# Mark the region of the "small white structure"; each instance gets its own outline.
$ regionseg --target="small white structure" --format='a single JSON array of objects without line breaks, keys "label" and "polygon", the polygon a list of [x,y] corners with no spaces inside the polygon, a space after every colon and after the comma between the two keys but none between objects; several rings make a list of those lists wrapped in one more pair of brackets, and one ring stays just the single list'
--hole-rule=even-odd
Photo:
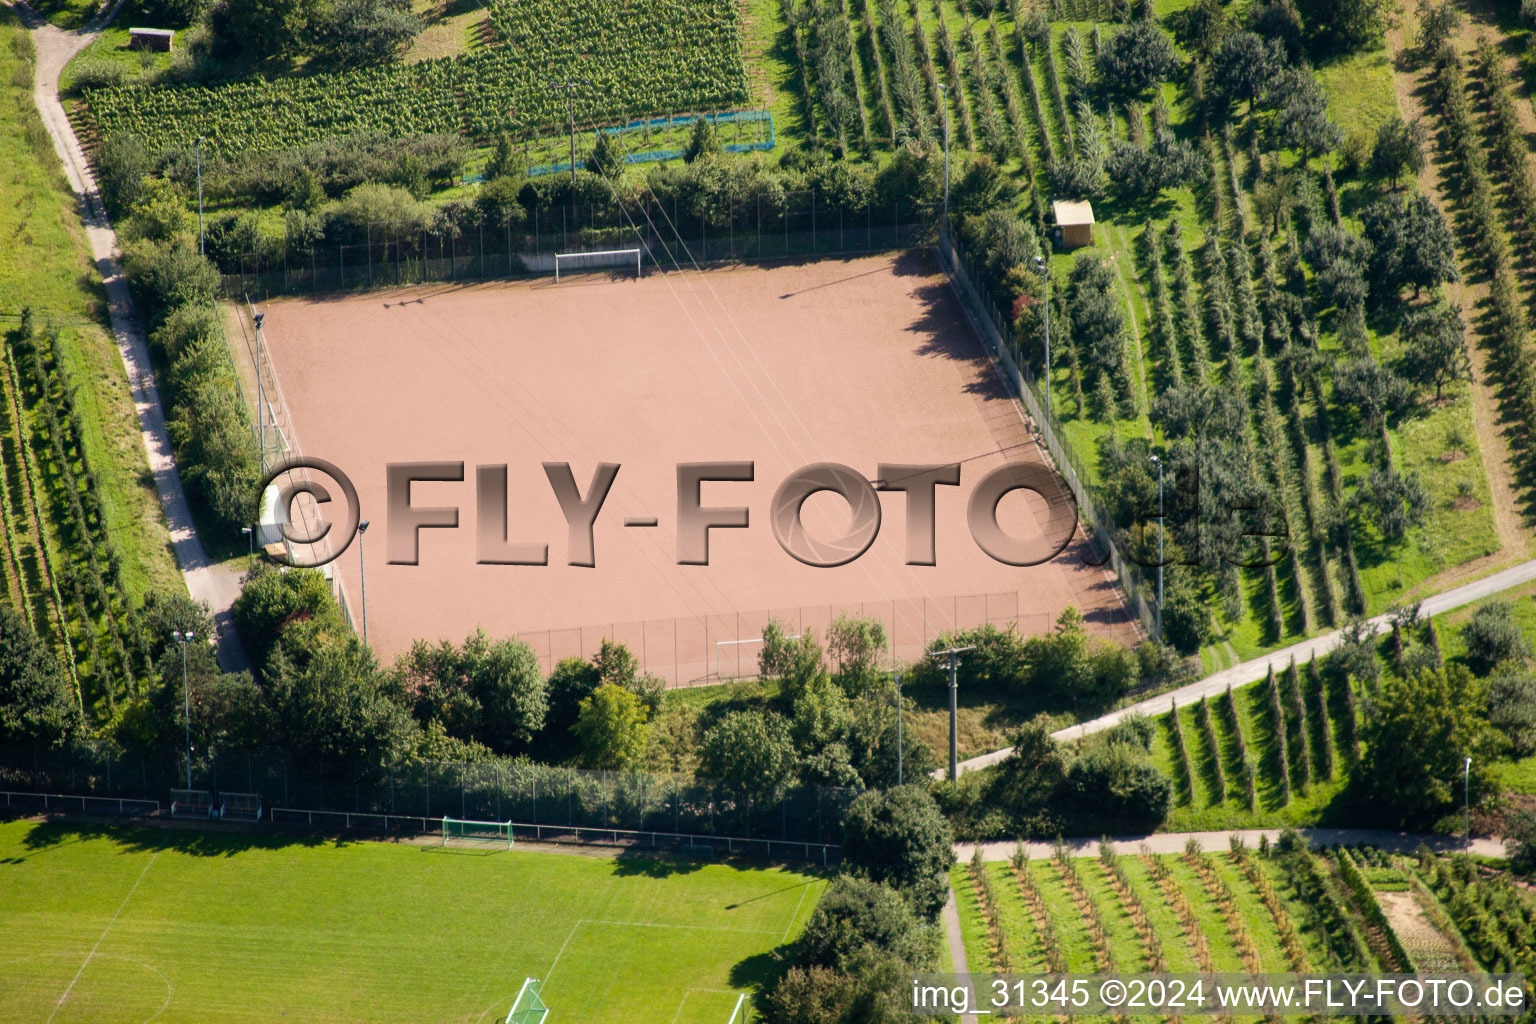
[{"label": "small white structure", "polygon": [[174,31],[167,29],[145,28],[130,28],[130,48],[160,52],[171,52],[174,44]]},{"label": "small white structure", "polygon": [[283,506],[279,499],[280,489],[274,482],[266,488],[262,496],[259,522],[257,528],[256,546],[264,551],[273,545],[285,550],[285,541],[282,528],[290,523],[288,509]]},{"label": "small white structure", "polygon": [[1087,201],[1076,201],[1055,200],[1053,204],[1054,217],[1060,231],[1063,247],[1070,249],[1093,244],[1092,227],[1095,221],[1091,203]]}]

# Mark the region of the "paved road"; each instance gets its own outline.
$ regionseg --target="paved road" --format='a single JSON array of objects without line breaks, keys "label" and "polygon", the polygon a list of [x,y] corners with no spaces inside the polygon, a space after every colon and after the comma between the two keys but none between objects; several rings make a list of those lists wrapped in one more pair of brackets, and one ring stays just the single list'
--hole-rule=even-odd
[{"label": "paved road", "polygon": [[[951,970],[955,975],[963,975],[969,973],[968,959],[963,943],[963,937],[958,912],[955,893],[952,888],[942,911],[942,921],[950,952]],[[961,1024],[979,1024],[976,1014],[961,1014],[960,1019]]]},{"label": "paved road", "polygon": [[[1264,679],[1271,668],[1280,673],[1293,658],[1299,663],[1332,650],[1340,643],[1341,631],[1336,630],[1277,651],[1272,654],[1236,665],[1175,690],[1167,692],[1083,723],[1060,730],[1053,734],[1058,741],[1074,740],[1107,729],[1134,713],[1154,715],[1167,711],[1172,700],[1181,705],[1222,694],[1229,686],[1234,688]],[[1536,560],[1530,560],[1486,577],[1426,598],[1421,602],[1424,615],[1435,615],[1494,595],[1502,591],[1536,580]],[[1011,753],[1011,747],[966,759],[957,766],[962,773],[996,764]],[[1371,629],[1378,632],[1388,627],[1390,617],[1384,614],[1367,621]],[[942,778],[948,769],[937,769],[932,776]]]},{"label": "paved road", "polygon": [[239,592],[239,573],[212,565],[196,532],[167,431],[145,336],[117,258],[118,244],[89,165],[59,98],[59,76],[68,61],[95,38],[121,5],[119,0],[105,14],[75,33],[52,26],[21,2],[12,5],[31,31],[37,54],[34,100],[79,201],[84,230],[107,293],[112,329],[128,376],[148,462],[170,531],[174,552],[192,597],[209,605],[218,629],[220,665],[230,672],[250,667],[229,611]]},{"label": "paved road", "polygon": [[[1354,844],[1373,845],[1392,852],[1411,853],[1423,844],[1438,852],[1456,852],[1465,848],[1461,837],[1363,829],[1306,828],[1298,830],[1314,848]],[[1136,854],[1145,846],[1154,854],[1183,853],[1190,839],[1195,839],[1205,851],[1218,852],[1228,850],[1232,837],[1240,837],[1249,848],[1257,848],[1261,836],[1267,836],[1272,843],[1280,836],[1282,829],[1249,829],[1205,832],[1157,833],[1149,835],[1111,838],[1111,844],[1118,854]],[[1018,846],[1017,842],[990,842],[981,844],[983,861],[1005,861],[1013,855]],[[1494,857],[1506,856],[1502,838],[1482,837],[1472,839],[1471,853]],[[1099,839],[1074,839],[1065,843],[1073,857],[1095,857],[1099,855]],[[1054,844],[1042,842],[1025,842],[1025,850],[1032,859],[1051,857],[1054,852]],[[966,862],[972,857],[977,844],[957,843],[955,847],[957,858]]]}]

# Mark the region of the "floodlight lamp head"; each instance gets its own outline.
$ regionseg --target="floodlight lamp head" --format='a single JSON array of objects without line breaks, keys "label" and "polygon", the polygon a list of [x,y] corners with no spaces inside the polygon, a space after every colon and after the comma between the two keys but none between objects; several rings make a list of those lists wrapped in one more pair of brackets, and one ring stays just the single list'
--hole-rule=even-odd
[{"label": "floodlight lamp head", "polygon": [[179,630],[173,630],[172,634],[175,641],[182,642],[183,638],[183,633]]},{"label": "floodlight lamp head", "polygon": [[359,522],[357,529],[357,533],[361,535],[365,533],[370,525],[369,521],[364,520]]},{"label": "floodlight lamp head", "polygon": [[255,326],[258,330],[262,329],[264,322],[265,312],[257,312],[253,314],[253,321]]}]

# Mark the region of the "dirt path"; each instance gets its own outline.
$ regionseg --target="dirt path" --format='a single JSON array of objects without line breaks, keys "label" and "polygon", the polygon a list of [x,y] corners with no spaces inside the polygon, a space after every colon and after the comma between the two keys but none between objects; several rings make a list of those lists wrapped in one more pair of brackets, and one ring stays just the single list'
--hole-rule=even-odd
[{"label": "dirt path", "polygon": [[1376,891],[1375,895],[1389,923],[1412,959],[1411,969],[1426,972],[1454,972],[1462,969],[1457,959],[1455,946],[1429,920],[1413,891]]},{"label": "dirt path", "polygon": [[130,384],[148,462],[167,522],[176,558],[192,597],[208,604],[214,616],[219,638],[219,664],[230,672],[248,668],[248,660],[233,625],[230,608],[239,591],[239,574],[211,564],[196,532],[170,442],[143,329],[137,317],[125,277],[117,260],[118,244],[95,183],[93,173],[58,96],[59,75],[69,60],[92,42],[116,9],[115,5],[106,17],[74,33],[50,25],[22,2],[12,6],[30,30],[36,51],[35,102],[70,184],[81,203],[80,211],[87,239],[106,289],[112,329]]},{"label": "dirt path", "polygon": [[[1466,257],[1465,246],[1457,245],[1461,279],[1446,286],[1448,298],[1460,305],[1468,339],[1474,379],[1471,390],[1473,417],[1492,500],[1494,519],[1502,550],[1495,555],[1449,570],[1426,582],[1427,586],[1448,584],[1466,576],[1531,554],[1534,533],[1524,521],[1514,486],[1511,449],[1498,417],[1497,384],[1490,379],[1488,341],[1477,326],[1475,312],[1488,299],[1489,287]],[[1418,179],[1420,188],[1455,225],[1455,208],[1446,198],[1443,175],[1451,159],[1441,145],[1435,117],[1427,110],[1432,68],[1420,65],[1406,42],[1419,33],[1417,12],[1405,7],[1387,36],[1398,106],[1405,120],[1423,119],[1428,131],[1428,160]],[[1457,42],[1463,50],[1472,49],[1479,33],[1497,41],[1503,37],[1495,25],[1475,16],[1482,14],[1482,5],[1463,0],[1458,4],[1469,17]]]},{"label": "dirt path", "polygon": [[[1250,848],[1256,848],[1262,836],[1274,843],[1283,830],[1272,828],[1200,832],[1157,833],[1142,836],[1116,837],[1109,840],[1116,853],[1128,855],[1139,854],[1144,844],[1152,854],[1182,854],[1191,838],[1197,841],[1203,850],[1214,852],[1227,850],[1233,837],[1238,837]],[[1458,836],[1440,836],[1367,829],[1304,828],[1297,831],[1314,847],[1320,848],[1335,844],[1364,844],[1395,852],[1411,853],[1423,844],[1438,852],[1448,853],[1463,850],[1463,840]],[[1005,861],[1013,856],[1019,845],[1015,840],[979,843],[984,861]],[[1504,841],[1497,837],[1473,838],[1471,849],[1475,855],[1505,857]],[[1071,857],[1098,857],[1100,840],[1096,838],[1080,838],[1065,841]],[[1053,857],[1055,844],[1043,842],[1024,842],[1024,849],[1033,860]],[[969,861],[978,844],[956,843],[955,852],[959,861]]]}]

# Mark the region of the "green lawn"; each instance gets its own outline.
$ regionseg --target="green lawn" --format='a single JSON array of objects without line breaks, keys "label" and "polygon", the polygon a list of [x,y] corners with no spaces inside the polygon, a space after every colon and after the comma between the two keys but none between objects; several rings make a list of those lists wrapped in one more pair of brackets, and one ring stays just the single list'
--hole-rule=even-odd
[{"label": "green lawn", "polygon": [[337,843],[203,832],[11,822],[0,826],[0,992],[0,1021],[243,1021],[487,1021],[503,1019],[526,976],[541,977],[553,1019],[584,1022],[725,1021],[738,997],[763,979],[771,950],[796,934],[816,904],[824,883],[816,877],[782,869],[376,843]]}]

